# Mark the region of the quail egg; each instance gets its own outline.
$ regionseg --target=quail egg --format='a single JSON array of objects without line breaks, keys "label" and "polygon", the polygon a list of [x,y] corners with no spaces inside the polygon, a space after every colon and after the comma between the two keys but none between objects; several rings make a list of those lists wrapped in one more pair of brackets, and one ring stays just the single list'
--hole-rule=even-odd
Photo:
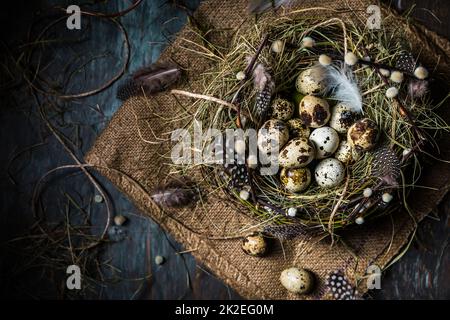
[{"label": "quail egg", "polygon": [[335,158],[345,164],[349,164],[353,162],[355,160],[353,156],[353,151],[351,146],[346,140],[340,142],[339,146],[335,153]]},{"label": "quail egg", "polygon": [[374,121],[368,118],[364,118],[354,123],[349,129],[347,133],[347,139],[350,144],[355,150],[362,151],[367,151],[371,149],[375,146],[378,139],[379,133],[378,127]]},{"label": "quail egg", "polygon": [[273,118],[285,121],[291,119],[294,112],[294,107],[292,103],[287,100],[281,98],[277,98],[273,101],[272,106],[272,118]]},{"label": "quail egg", "polygon": [[276,150],[277,152],[289,139],[289,131],[287,126],[282,120],[272,119],[265,122],[259,130],[258,133],[257,143],[260,151],[266,154],[270,153]]},{"label": "quail egg", "polygon": [[289,291],[293,293],[304,294],[310,293],[314,286],[314,275],[309,271],[305,269],[299,269],[295,267],[292,267],[287,269],[283,270],[280,276],[280,281],[283,286]]},{"label": "quail egg", "polygon": [[339,103],[334,107],[332,108],[331,113],[331,117],[329,125],[331,127],[340,133],[345,133],[350,127],[359,117],[359,113],[354,111],[347,105],[343,103]]},{"label": "quail egg", "polygon": [[326,90],[325,69],[321,66],[316,66],[305,70],[300,73],[296,80],[296,87],[297,91],[303,94],[308,95],[316,95],[322,93]]},{"label": "quail egg", "polygon": [[309,137],[310,133],[310,129],[306,126],[303,123],[300,118],[294,118],[287,121],[287,125],[289,129],[290,138],[291,137]]},{"label": "quail egg", "polygon": [[304,167],[310,163],[314,159],[315,153],[315,149],[313,144],[306,138],[302,137],[291,139],[279,153],[278,162],[281,167],[288,168],[295,168]]},{"label": "quail egg", "polygon": [[287,191],[292,192],[299,192],[303,191],[308,187],[311,182],[311,171],[307,168],[282,168],[280,175],[280,179],[282,184]]},{"label": "quail egg", "polygon": [[315,170],[315,179],[318,185],[322,187],[329,188],[334,187],[340,184],[343,180],[345,176],[345,169],[343,164],[338,160],[334,158],[323,159],[316,167]]},{"label": "quail egg", "polygon": [[244,237],[243,241],[242,242],[242,250],[247,254],[251,256],[258,257],[263,256],[267,251],[268,246],[266,238],[260,233],[258,232],[254,232]]},{"label": "quail egg", "polygon": [[316,128],[323,126],[328,122],[330,118],[330,114],[329,105],[327,101],[323,99],[313,96],[307,95],[300,101],[299,108],[299,114],[300,118],[305,125],[309,127]]},{"label": "quail egg", "polygon": [[326,126],[313,130],[309,138],[313,142],[315,146],[316,152],[316,159],[322,159],[326,158],[330,156],[335,152],[338,147],[339,143],[339,136],[337,132],[331,127]]}]

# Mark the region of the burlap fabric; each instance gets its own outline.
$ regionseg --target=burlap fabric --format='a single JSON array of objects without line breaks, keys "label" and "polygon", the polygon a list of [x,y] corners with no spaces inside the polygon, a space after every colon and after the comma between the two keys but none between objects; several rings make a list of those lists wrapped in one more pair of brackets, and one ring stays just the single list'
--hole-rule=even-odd
[{"label": "burlap fabric", "polygon": [[[149,193],[155,185],[162,181],[169,169],[167,165],[171,142],[157,139],[169,139],[163,134],[174,128],[180,128],[184,122],[182,106],[192,104],[194,99],[176,97],[166,92],[149,99],[133,98],[124,103],[86,156],[87,163],[97,166],[98,170],[133,200],[139,209],[156,221],[197,258],[198,262],[204,264],[245,298],[298,299],[323,297],[323,279],[329,272],[339,269],[343,270],[351,280],[356,281],[364,276],[369,265],[375,264],[383,268],[405,247],[416,227],[416,223],[423,219],[447,192],[450,178],[449,166],[441,162],[428,163],[422,184],[436,189],[418,189],[411,197],[410,205],[414,216],[402,211],[366,226],[347,230],[340,235],[340,239],[331,246],[329,239],[302,237],[284,243],[283,250],[278,244],[268,257],[260,259],[247,256],[242,252],[240,239],[213,239],[208,236],[229,234],[255,222],[217,196],[208,197],[206,206],[168,214],[160,210],[151,200]],[[253,17],[249,17],[245,10],[246,0],[227,1],[212,0],[203,2],[194,16],[210,30],[210,41],[215,41],[226,47],[230,39],[223,36],[223,31],[214,35],[214,29],[229,30],[230,38],[237,28],[243,33]],[[164,60],[173,59],[187,70],[187,79],[181,88],[193,92],[201,93],[203,86],[201,73],[215,66],[206,58],[185,49],[194,49],[195,45],[184,40],[200,41],[187,25],[171,45],[165,50],[160,59]],[[449,73],[449,43],[428,30],[406,25],[401,19],[387,9],[383,8],[384,23],[403,24],[408,37],[429,67],[434,67],[440,61],[436,72]],[[280,285],[279,276],[282,270],[292,265],[311,269],[318,277],[318,286],[311,296],[300,296],[289,293]],[[319,10],[303,13],[307,15],[336,16],[362,23],[367,19],[366,9],[370,1],[335,1],[331,3],[320,1],[301,1],[301,7],[347,8],[355,11],[338,14]],[[450,159],[448,149],[449,139],[445,138],[441,141],[442,159]],[[165,121],[180,113],[180,120],[171,122]],[[359,292],[366,291],[365,281],[360,281]],[[284,14],[282,9],[274,14]]]}]

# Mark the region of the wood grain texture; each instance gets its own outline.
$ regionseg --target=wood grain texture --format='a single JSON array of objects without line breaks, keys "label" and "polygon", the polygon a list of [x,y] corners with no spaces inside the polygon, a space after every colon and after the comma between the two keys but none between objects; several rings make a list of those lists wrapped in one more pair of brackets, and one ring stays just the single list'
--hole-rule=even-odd
[{"label": "wood grain texture", "polygon": [[[166,234],[151,219],[143,218],[130,202],[102,177],[98,177],[114,201],[114,212],[127,216],[128,221],[105,247],[101,257],[115,267],[108,276],[122,281],[109,282],[88,298],[101,299],[239,299],[238,295],[216,278],[212,272],[199,265],[189,253],[182,253],[183,247]],[[22,153],[10,168],[14,183],[6,172],[2,172],[1,186],[2,194],[0,222],[2,242],[27,232],[31,222],[30,199],[34,184],[46,172],[54,167],[73,162],[42,124],[33,99],[25,86],[21,85],[3,100],[0,116],[3,152],[0,156],[2,167],[6,168],[14,154],[31,146],[35,147]],[[382,280],[382,289],[370,293],[374,299],[450,299],[450,273],[448,239],[450,196],[446,198],[432,217],[427,218],[420,226],[410,249],[400,261],[388,270]],[[61,25],[54,33],[60,32],[72,40],[62,46],[52,47],[53,51],[44,54],[53,61],[46,73],[56,82],[75,71],[75,66],[83,66],[66,87],[71,93],[86,90],[112,77],[120,66],[122,53],[121,35],[109,23],[89,18],[84,21],[82,31],[70,33]],[[131,58],[127,74],[156,60],[167,42],[186,22],[186,15],[180,8],[165,0],[146,0],[134,11],[120,19],[128,32],[131,48]],[[113,96],[119,83],[115,83],[112,87],[95,96],[80,100],[61,102],[61,111],[52,117],[52,122],[74,143],[73,148],[80,157],[86,152],[121,103]],[[64,192],[73,195],[83,208],[91,208],[94,223],[100,227],[104,224],[104,203],[96,204],[91,201],[96,192],[83,176],[62,175],[54,178],[46,191],[46,201],[51,217],[57,220]],[[34,285],[9,272],[16,262],[13,253],[2,251],[0,262],[2,295],[30,298],[54,297],[56,292]],[[433,30],[446,37],[450,36],[448,17],[450,5],[447,1],[420,1],[402,0],[391,3],[404,12],[413,2],[417,4],[414,16]],[[2,11],[2,20],[19,25],[13,37],[4,34],[5,42],[14,47],[26,34],[31,21],[43,16],[55,3],[64,6],[70,2],[48,1],[33,2],[33,7],[19,15],[18,8],[27,6],[19,1],[9,9],[9,15]],[[128,1],[111,1],[94,5],[91,9],[113,12],[125,9]],[[160,266],[154,262],[157,255],[165,256],[166,262]],[[185,5],[194,10],[200,1],[190,0]],[[65,74],[61,68],[68,63],[71,67]],[[90,58],[76,60],[86,52]],[[46,279],[40,279],[39,284],[46,283]]]}]

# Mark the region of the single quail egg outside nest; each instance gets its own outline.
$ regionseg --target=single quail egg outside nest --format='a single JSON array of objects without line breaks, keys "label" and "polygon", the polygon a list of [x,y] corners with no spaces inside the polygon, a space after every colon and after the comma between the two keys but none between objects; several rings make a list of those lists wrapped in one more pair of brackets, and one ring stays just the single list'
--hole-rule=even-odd
[{"label": "single quail egg outside nest", "polygon": [[339,146],[335,153],[335,158],[347,165],[351,163],[355,160],[353,157],[353,151],[351,146],[346,140],[340,142]]},{"label": "single quail egg outside nest", "polygon": [[376,144],[379,135],[379,131],[376,123],[372,120],[368,118],[364,118],[359,120],[350,127],[347,133],[347,140],[353,148],[359,151],[367,151],[373,148]]},{"label": "single quail egg outside nest", "polygon": [[316,128],[324,126],[330,119],[330,111],[328,102],[324,99],[309,95],[307,95],[300,101],[299,108],[299,116],[302,121],[305,125],[309,127]]},{"label": "single quail egg outside nest", "polygon": [[294,112],[294,107],[292,103],[287,100],[281,98],[277,98],[273,101],[272,106],[272,118],[285,121],[291,119]]},{"label": "single quail egg outside nest", "polygon": [[288,168],[295,168],[304,167],[310,163],[314,158],[315,154],[315,150],[314,146],[308,139],[303,137],[298,137],[300,138],[295,138],[289,141],[285,146],[279,153],[278,162],[281,167]]},{"label": "single quail egg outside nest", "polygon": [[314,95],[322,93],[326,90],[325,69],[321,66],[316,66],[305,70],[300,73],[296,80],[296,87],[297,91],[305,95]]},{"label": "single quail egg outside nest", "polygon": [[316,167],[315,170],[315,177],[317,184],[321,187],[329,188],[337,186],[342,182],[345,176],[345,168],[343,164],[338,160],[334,158],[323,159]]},{"label": "single quail egg outside nest", "polygon": [[266,238],[260,233],[259,232],[255,232],[246,236],[245,236],[242,242],[242,249],[246,254],[251,256],[258,257],[262,256],[267,253],[268,246]]},{"label": "single quail egg outside nest", "polygon": [[314,286],[314,275],[309,271],[305,269],[300,269],[294,267],[283,270],[280,276],[280,281],[283,286],[289,291],[293,293],[302,294],[306,294],[311,292]]},{"label": "single quail egg outside nest", "polygon": [[326,126],[327,127],[316,128],[311,134],[309,138],[315,145],[316,153],[316,159],[322,159],[326,158],[330,156],[335,152],[339,145],[339,136],[337,132],[333,128]]},{"label": "single quail egg outside nest", "polygon": [[282,120],[272,119],[265,122],[262,126],[258,132],[258,137],[257,141],[259,150],[262,152],[267,154],[273,151],[278,147],[277,151],[284,145],[285,145],[289,138],[289,131],[287,126]]},{"label": "single quail egg outside nest", "polygon": [[340,133],[345,133],[350,127],[354,123],[358,120],[360,114],[354,111],[347,105],[343,103],[339,103],[331,109],[331,117],[329,125],[331,127]]},{"label": "single quail egg outside nest", "polygon": [[282,168],[280,175],[280,179],[282,184],[287,191],[295,193],[295,192],[299,192],[303,191],[310,185],[311,181],[311,171],[307,168]]}]

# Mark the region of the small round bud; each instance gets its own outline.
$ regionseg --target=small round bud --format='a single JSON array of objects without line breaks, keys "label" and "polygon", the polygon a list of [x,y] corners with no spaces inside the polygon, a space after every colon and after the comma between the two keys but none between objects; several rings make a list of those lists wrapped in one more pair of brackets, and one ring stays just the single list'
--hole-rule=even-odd
[{"label": "small round bud", "polygon": [[332,59],[328,55],[322,54],[319,57],[319,63],[323,66],[327,66],[331,64],[332,63]]},{"label": "small round bud", "polygon": [[373,190],[370,188],[365,188],[363,192],[363,196],[367,198],[371,196],[373,194]]},{"label": "small round bud", "polygon": [[379,71],[380,72],[382,76],[387,77],[391,76],[390,75],[390,71],[388,69],[380,68]]},{"label": "small round bud", "polygon": [[236,73],[236,79],[240,81],[244,79],[245,79],[245,73],[242,71],[240,71]]},{"label": "small round bud", "polygon": [[358,217],[355,219],[355,223],[359,225],[361,225],[365,222],[363,217],[361,215],[360,217]]},{"label": "small round bud", "polygon": [[344,57],[344,60],[346,64],[352,66],[356,64],[358,62],[358,58],[356,56],[353,52],[347,52]]},{"label": "small round bud", "polygon": [[157,255],[155,258],[155,262],[157,265],[161,265],[165,262],[165,258],[163,256]]},{"label": "small round bud", "polygon": [[396,83],[401,83],[403,81],[404,77],[403,73],[398,71],[393,71],[391,74],[390,78],[391,80],[392,81]]},{"label": "small round bud", "polygon": [[246,190],[241,190],[239,194],[239,196],[242,200],[247,201],[249,199],[250,195],[250,193]]},{"label": "small round bud", "polygon": [[391,87],[386,90],[386,97],[391,99],[397,96],[398,94],[398,89],[394,87]]},{"label": "small round bud", "polygon": [[422,80],[428,77],[428,70],[423,67],[419,66],[414,70],[414,74],[418,79]]},{"label": "small round bud", "polygon": [[128,219],[124,216],[122,215],[118,215],[114,217],[114,221],[115,225],[120,226],[124,224],[127,220]]},{"label": "small round bud", "polygon": [[315,40],[313,38],[309,37],[305,37],[302,39],[302,43],[303,47],[307,48],[311,48],[314,47],[315,43]]},{"label": "small round bud", "polygon": [[245,126],[247,122],[247,117],[242,115],[240,116],[240,120],[242,127],[246,127]]},{"label": "small round bud", "polygon": [[391,200],[392,202],[393,196],[389,193],[383,193],[382,197],[382,201],[386,203],[389,203]]},{"label": "small round bud", "polygon": [[102,203],[104,199],[103,198],[101,195],[98,194],[94,196],[94,201],[97,203]]},{"label": "small round bud", "polygon": [[290,217],[295,217],[297,213],[297,208],[292,207],[288,209],[287,215]]},{"label": "small round bud", "polygon": [[284,47],[284,42],[280,40],[277,40],[272,43],[271,48],[272,52],[277,53],[281,53],[283,51]]},{"label": "small round bud", "polygon": [[405,157],[409,155],[409,154],[412,150],[408,148],[406,149],[404,149],[402,153],[403,157]]}]

